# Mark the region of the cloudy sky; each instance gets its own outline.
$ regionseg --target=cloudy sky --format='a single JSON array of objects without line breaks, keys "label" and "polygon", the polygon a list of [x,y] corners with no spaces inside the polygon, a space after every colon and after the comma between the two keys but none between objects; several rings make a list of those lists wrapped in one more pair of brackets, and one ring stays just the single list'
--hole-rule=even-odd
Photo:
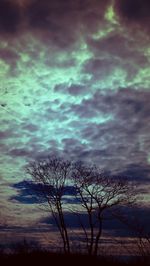
[{"label": "cloudy sky", "polygon": [[25,177],[24,166],[30,161],[54,153],[73,159],[91,161],[98,164],[104,170],[130,177],[137,183],[148,204],[148,187],[150,175],[150,47],[150,0],[41,0],[0,0],[0,149],[1,153],[0,158],[1,227],[33,225],[39,214],[34,204],[26,204],[16,197],[20,192],[17,186]]}]

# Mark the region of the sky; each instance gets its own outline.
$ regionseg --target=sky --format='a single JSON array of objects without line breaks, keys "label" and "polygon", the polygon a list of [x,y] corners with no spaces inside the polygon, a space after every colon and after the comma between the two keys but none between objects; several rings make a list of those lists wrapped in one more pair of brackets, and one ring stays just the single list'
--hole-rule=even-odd
[{"label": "sky", "polygon": [[22,183],[26,176],[24,168],[30,161],[40,159],[52,153],[73,160],[82,160],[98,164],[101,169],[110,173],[128,177],[135,182],[143,199],[143,210],[147,212],[149,201],[150,157],[150,26],[150,0],[51,0],[0,0],[0,152],[0,190],[1,198],[0,207],[1,227],[3,234],[9,230],[27,226],[33,229],[40,216],[40,212],[34,204],[30,204],[21,197],[24,190]]}]

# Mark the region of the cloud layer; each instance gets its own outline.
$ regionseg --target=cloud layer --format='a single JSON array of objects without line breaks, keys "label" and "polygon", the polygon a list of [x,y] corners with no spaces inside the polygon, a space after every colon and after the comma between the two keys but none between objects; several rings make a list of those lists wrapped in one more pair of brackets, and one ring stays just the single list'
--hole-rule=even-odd
[{"label": "cloud layer", "polygon": [[[145,192],[148,187],[150,163],[150,139],[149,135],[150,127],[149,115],[150,81],[149,15],[150,5],[148,0],[131,1],[127,0],[104,1],[94,0],[66,0],[44,1],[30,0],[26,1],[0,0],[0,32],[1,36],[0,45],[0,142],[1,155],[0,160],[0,171],[2,183],[1,189],[3,217],[16,223],[20,220],[20,210],[25,213],[25,223],[27,213],[24,202],[18,204],[15,200],[16,192],[10,185],[21,181],[24,177],[24,166],[30,161],[54,153],[73,159],[83,159],[97,163],[106,171],[123,175],[128,175],[140,185],[140,189]],[[14,210],[14,214],[9,215],[10,210]],[[7,212],[4,211],[7,204]],[[30,209],[34,208],[34,204]]]}]

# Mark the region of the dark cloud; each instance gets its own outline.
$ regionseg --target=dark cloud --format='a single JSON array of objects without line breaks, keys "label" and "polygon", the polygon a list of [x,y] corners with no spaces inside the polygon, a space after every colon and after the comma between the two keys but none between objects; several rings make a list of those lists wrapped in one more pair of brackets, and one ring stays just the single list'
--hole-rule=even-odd
[{"label": "dark cloud", "polygon": [[149,31],[150,23],[150,14],[149,16],[150,10],[150,1],[148,0],[131,0],[133,1],[127,0],[116,0],[115,3],[116,10],[119,15],[121,19],[121,21],[125,21],[126,23],[131,25],[133,24],[141,26],[144,29],[142,30],[148,29]]},{"label": "dark cloud", "polygon": [[[78,216],[74,213],[75,214],[69,213],[65,213],[65,220],[67,227],[69,227],[79,229],[80,227],[80,221]],[[40,221],[41,223],[46,224],[53,224],[51,225],[56,226],[54,219],[51,217],[47,217],[45,218],[43,220],[43,217]],[[88,226],[88,215],[85,213],[81,213],[80,218],[82,222],[86,229]]]},{"label": "dark cloud", "polygon": [[[88,44],[90,49],[95,52],[96,58],[98,55],[102,61],[103,57],[103,56],[107,56],[106,58],[106,59],[111,60],[112,56],[114,60],[116,59],[120,59],[124,62],[128,61],[137,61],[137,63],[143,64],[148,63],[148,59],[147,58],[143,53],[136,49],[138,48],[138,44],[132,39],[127,36],[121,34],[116,32],[114,32],[109,34],[105,37],[101,39],[95,40],[90,38],[87,40],[87,44]],[[108,56],[109,54],[110,56],[109,58]]]},{"label": "dark cloud", "polygon": [[23,127],[23,123],[22,125],[22,129],[27,131],[28,132],[37,132],[39,128],[38,127],[37,125],[33,124],[27,124],[25,122]]},{"label": "dark cloud", "polygon": [[117,59],[106,58],[108,59],[94,59],[94,58],[89,60],[84,64],[83,68],[83,72],[84,71],[89,74],[93,74],[93,76],[95,80],[99,80],[99,79],[107,77],[112,74],[112,72],[118,64],[121,65],[120,62],[119,63]]},{"label": "dark cloud", "polygon": [[[90,38],[88,39],[89,49],[90,47],[97,52],[96,55],[99,53],[99,55],[107,54],[111,54],[113,56],[118,56],[118,55],[123,57],[127,56],[129,57],[134,55],[132,53],[134,49],[132,47],[134,43],[133,41],[126,37],[119,34],[119,33],[114,32],[110,34],[109,34],[105,37],[104,38],[95,40]],[[135,54],[135,51],[134,52]]]},{"label": "dark cloud", "polygon": [[91,98],[87,99],[83,99],[81,103],[79,104],[72,104],[70,107],[71,111],[73,112],[80,117],[91,117],[92,113],[97,114],[95,113],[100,114],[102,113],[107,114],[111,114],[113,109],[113,114],[119,118],[123,120],[135,120],[135,123],[142,123],[143,125],[143,118],[144,119],[146,123],[148,118],[149,119],[150,108],[148,98],[149,100],[150,95],[149,91],[125,89],[126,88],[115,91],[110,91],[106,93],[102,93],[98,91]]},{"label": "dark cloud", "polygon": [[9,138],[11,136],[11,132],[8,130],[4,130],[6,131],[0,131],[0,137],[1,141],[3,139]]},{"label": "dark cloud", "polygon": [[134,20],[138,20],[140,23],[140,20],[144,20],[148,18],[149,19],[150,4],[149,0],[131,0],[133,1],[127,0],[120,0],[122,1],[117,0],[118,7],[120,11],[122,14],[123,15],[129,19]]},{"label": "dark cloud", "polygon": [[79,84],[71,84],[69,87],[68,84],[62,83],[64,84],[58,84],[54,87],[54,91],[57,92],[64,94],[68,93],[69,94],[72,96],[80,96],[85,94],[89,91],[88,90],[87,86]]},{"label": "dark cloud", "polygon": [[76,96],[77,95],[81,95],[85,93],[86,91],[87,93],[87,89],[86,86],[75,84],[71,85],[69,88],[68,86],[68,91],[71,95]]},{"label": "dark cloud", "polygon": [[[112,235],[116,236],[127,237],[137,237],[139,233],[138,229],[138,222],[143,229],[143,235],[148,233],[149,231],[149,224],[150,220],[149,215],[149,210],[146,208],[133,207],[135,208],[125,208],[122,210],[123,212],[122,214],[124,218],[124,223],[111,214],[111,213],[108,209],[105,213],[105,218],[103,221],[103,230],[107,230],[108,232],[110,231]],[[65,217],[66,225],[71,228],[77,229],[81,228],[81,221],[82,223],[86,229],[89,227],[88,219],[88,215],[85,213],[80,212],[77,216],[75,212],[74,214],[69,213],[65,213]],[[55,222],[52,217],[45,217],[47,218],[43,218],[39,221],[43,224],[51,224],[55,227]],[[137,222],[137,224],[135,224],[135,223],[135,218]],[[95,226],[97,226],[96,220],[95,222]]]},{"label": "dark cloud", "polygon": [[104,20],[105,11],[107,7],[111,0],[100,1],[96,0],[90,1],[92,0],[75,0],[77,1],[69,0],[57,0],[53,1],[45,0],[41,1],[37,0],[31,0],[26,4],[22,6],[17,3],[17,1],[5,0],[0,0],[0,31],[4,33],[21,33],[26,31],[30,31],[35,38],[40,38],[40,40],[49,42],[54,44],[59,47],[64,49],[75,43],[78,39],[78,38],[83,32],[85,35],[98,29],[101,24]]},{"label": "dark cloud", "polygon": [[87,31],[88,32],[95,30],[103,20],[105,11],[110,1],[108,0],[103,1],[93,0],[94,1],[84,0],[83,1],[77,0],[75,1],[71,0],[61,1],[63,0],[50,1],[46,0],[42,1],[35,0],[31,1],[26,10],[26,17],[28,20],[30,29],[34,29],[40,31],[44,33],[46,30],[46,35],[43,36],[53,42],[57,45],[63,48],[67,47],[71,44],[77,41],[79,33],[80,35],[84,28],[84,31],[85,36]]},{"label": "dark cloud", "polygon": [[28,5],[27,12],[27,16],[29,17],[30,25],[33,27],[44,28],[55,31],[59,30],[62,25],[63,30],[65,25],[66,26],[67,26],[66,22],[71,19],[73,26],[79,22],[85,21],[87,23],[94,22],[91,24],[95,24],[95,15],[100,21],[104,15],[105,10],[108,5],[110,1],[106,0],[107,1],[103,1],[93,0],[94,1],[86,0],[81,1],[79,0],[74,1],[72,0],[60,0],[52,1],[44,0],[39,2],[38,0],[34,0]]},{"label": "dark cloud", "polygon": [[32,151],[31,150],[29,151],[28,149],[24,148],[12,148],[9,152],[9,153],[11,156],[20,157],[31,157],[32,155]]},{"label": "dark cloud", "polygon": [[[87,118],[92,118],[97,116],[97,114],[101,111],[99,110],[95,107],[89,104],[88,106],[88,100],[86,100],[84,101],[80,104],[72,104],[71,109],[71,111],[77,115],[79,117],[84,118],[82,117]],[[90,100],[89,101],[90,103]]]},{"label": "dark cloud", "polygon": [[63,84],[65,83],[61,84],[62,83],[59,84],[58,84],[54,87],[54,91],[57,92],[63,93],[67,91],[67,84]]},{"label": "dark cloud", "polygon": [[70,147],[75,145],[76,146],[79,141],[78,139],[72,138],[64,138],[63,137],[62,142],[65,146],[69,146]]},{"label": "dark cloud", "polygon": [[117,69],[120,69],[125,72],[128,81],[135,77],[139,70],[139,66],[144,68],[149,66],[149,62],[147,56],[143,54],[143,52],[139,50],[135,41],[127,36],[123,36],[116,32],[109,34],[104,38],[95,40],[91,38],[88,39],[87,42],[89,49],[95,54],[92,58],[86,61],[83,66],[83,72],[93,75],[94,79],[98,80],[100,79],[107,78],[112,75],[113,71]]},{"label": "dark cloud", "polygon": [[[147,163],[147,154],[150,150],[150,146],[148,141],[149,137],[149,115],[150,111],[149,100],[149,91],[122,89],[115,92],[113,91],[105,93],[97,92],[91,98],[82,100],[81,104],[72,104],[66,112],[72,113],[77,119],[80,119],[80,123],[75,121],[71,123],[71,126],[78,126],[78,133],[82,142],[77,141],[70,139],[66,140],[66,145],[64,145],[64,150],[66,153],[75,154],[77,158],[81,159],[83,158],[88,159],[92,158],[96,161],[100,161],[102,165],[106,163],[109,169],[116,164],[118,168],[124,166],[130,165],[131,161],[136,164],[140,163],[146,167]],[[101,119],[106,117],[106,121],[101,122]]]},{"label": "dark cloud", "polygon": [[150,181],[150,167],[147,163],[147,165],[139,165],[133,164],[131,163],[127,168],[125,171],[121,172],[120,171],[120,176],[125,176],[129,179],[133,181],[139,182],[140,183],[144,183],[145,185],[146,181],[148,184]]},{"label": "dark cloud", "polygon": [[17,54],[18,53],[10,49],[6,48],[7,49],[0,49],[0,56],[1,60],[2,60],[7,64],[9,65],[11,69],[15,68],[17,63],[17,60],[19,60],[19,55]]},{"label": "dark cloud", "polygon": [[19,24],[21,20],[21,17],[19,7],[12,2],[13,1],[7,0],[1,0],[0,3],[0,30],[3,34],[4,33],[12,34],[16,32]]},{"label": "dark cloud", "polygon": [[[47,186],[40,184],[35,184],[31,182],[27,181],[21,181],[21,182],[13,184],[12,187],[17,190],[17,195],[14,195],[9,198],[10,201],[16,201],[23,204],[36,204],[45,203],[47,202],[42,192],[43,190],[43,185],[44,187],[44,191],[49,191],[49,189],[53,190],[55,189],[51,186]],[[64,190],[63,202],[71,204],[72,203],[77,203],[77,199],[75,198],[74,200],[71,196],[76,195],[76,189],[72,186],[66,186]],[[69,196],[71,197],[68,197]]]}]

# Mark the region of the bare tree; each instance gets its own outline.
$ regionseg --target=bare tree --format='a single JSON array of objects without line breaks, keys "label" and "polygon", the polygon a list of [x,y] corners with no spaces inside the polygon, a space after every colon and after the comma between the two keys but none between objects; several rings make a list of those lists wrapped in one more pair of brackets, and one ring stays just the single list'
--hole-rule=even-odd
[{"label": "bare tree", "polygon": [[102,232],[103,221],[105,217],[106,211],[109,210],[113,211],[113,209],[122,205],[127,205],[133,203],[135,199],[133,194],[133,190],[131,186],[126,181],[119,178],[112,178],[102,175],[100,170],[95,166],[86,166],[80,162],[73,165],[73,178],[78,195],[81,201],[82,205],[78,214],[80,215],[80,211],[87,213],[88,219],[88,223],[89,227],[87,228],[82,222],[80,218],[81,225],[85,235],[86,242],[88,253],[91,255],[97,255],[101,236]]},{"label": "bare tree", "polygon": [[[65,190],[69,180],[70,184],[75,188],[75,192],[73,196],[77,197],[79,204],[76,204],[77,215],[84,233],[85,237],[88,254],[93,255],[97,255],[101,236],[102,234],[102,228],[104,219],[108,210],[114,211],[114,208],[118,208],[119,206],[126,205],[133,203],[134,197],[132,187],[126,181],[119,178],[112,178],[102,175],[100,170],[95,166],[88,166],[81,163],[71,163],[60,158],[54,157],[49,157],[46,159],[32,163],[27,167],[27,172],[31,177],[34,184],[34,192],[36,189],[37,196],[41,201],[46,200],[48,208],[56,224],[63,242],[64,252],[70,252],[70,243],[66,224],[64,214],[63,196],[65,195]],[[81,218],[81,213],[85,213],[88,218],[88,227],[86,227]]]},{"label": "bare tree", "polygon": [[53,157],[49,157],[46,159],[44,159],[40,161],[30,163],[30,164],[27,168],[27,172],[31,177],[34,184],[34,190],[41,201],[44,199],[47,203],[51,214],[55,222],[58,229],[63,242],[64,253],[65,252],[69,253],[70,251],[70,246],[67,228],[66,225],[64,216],[63,203],[63,198],[64,192],[66,185],[67,180],[70,173],[70,167],[71,165],[69,161],[66,161],[60,158]]}]

